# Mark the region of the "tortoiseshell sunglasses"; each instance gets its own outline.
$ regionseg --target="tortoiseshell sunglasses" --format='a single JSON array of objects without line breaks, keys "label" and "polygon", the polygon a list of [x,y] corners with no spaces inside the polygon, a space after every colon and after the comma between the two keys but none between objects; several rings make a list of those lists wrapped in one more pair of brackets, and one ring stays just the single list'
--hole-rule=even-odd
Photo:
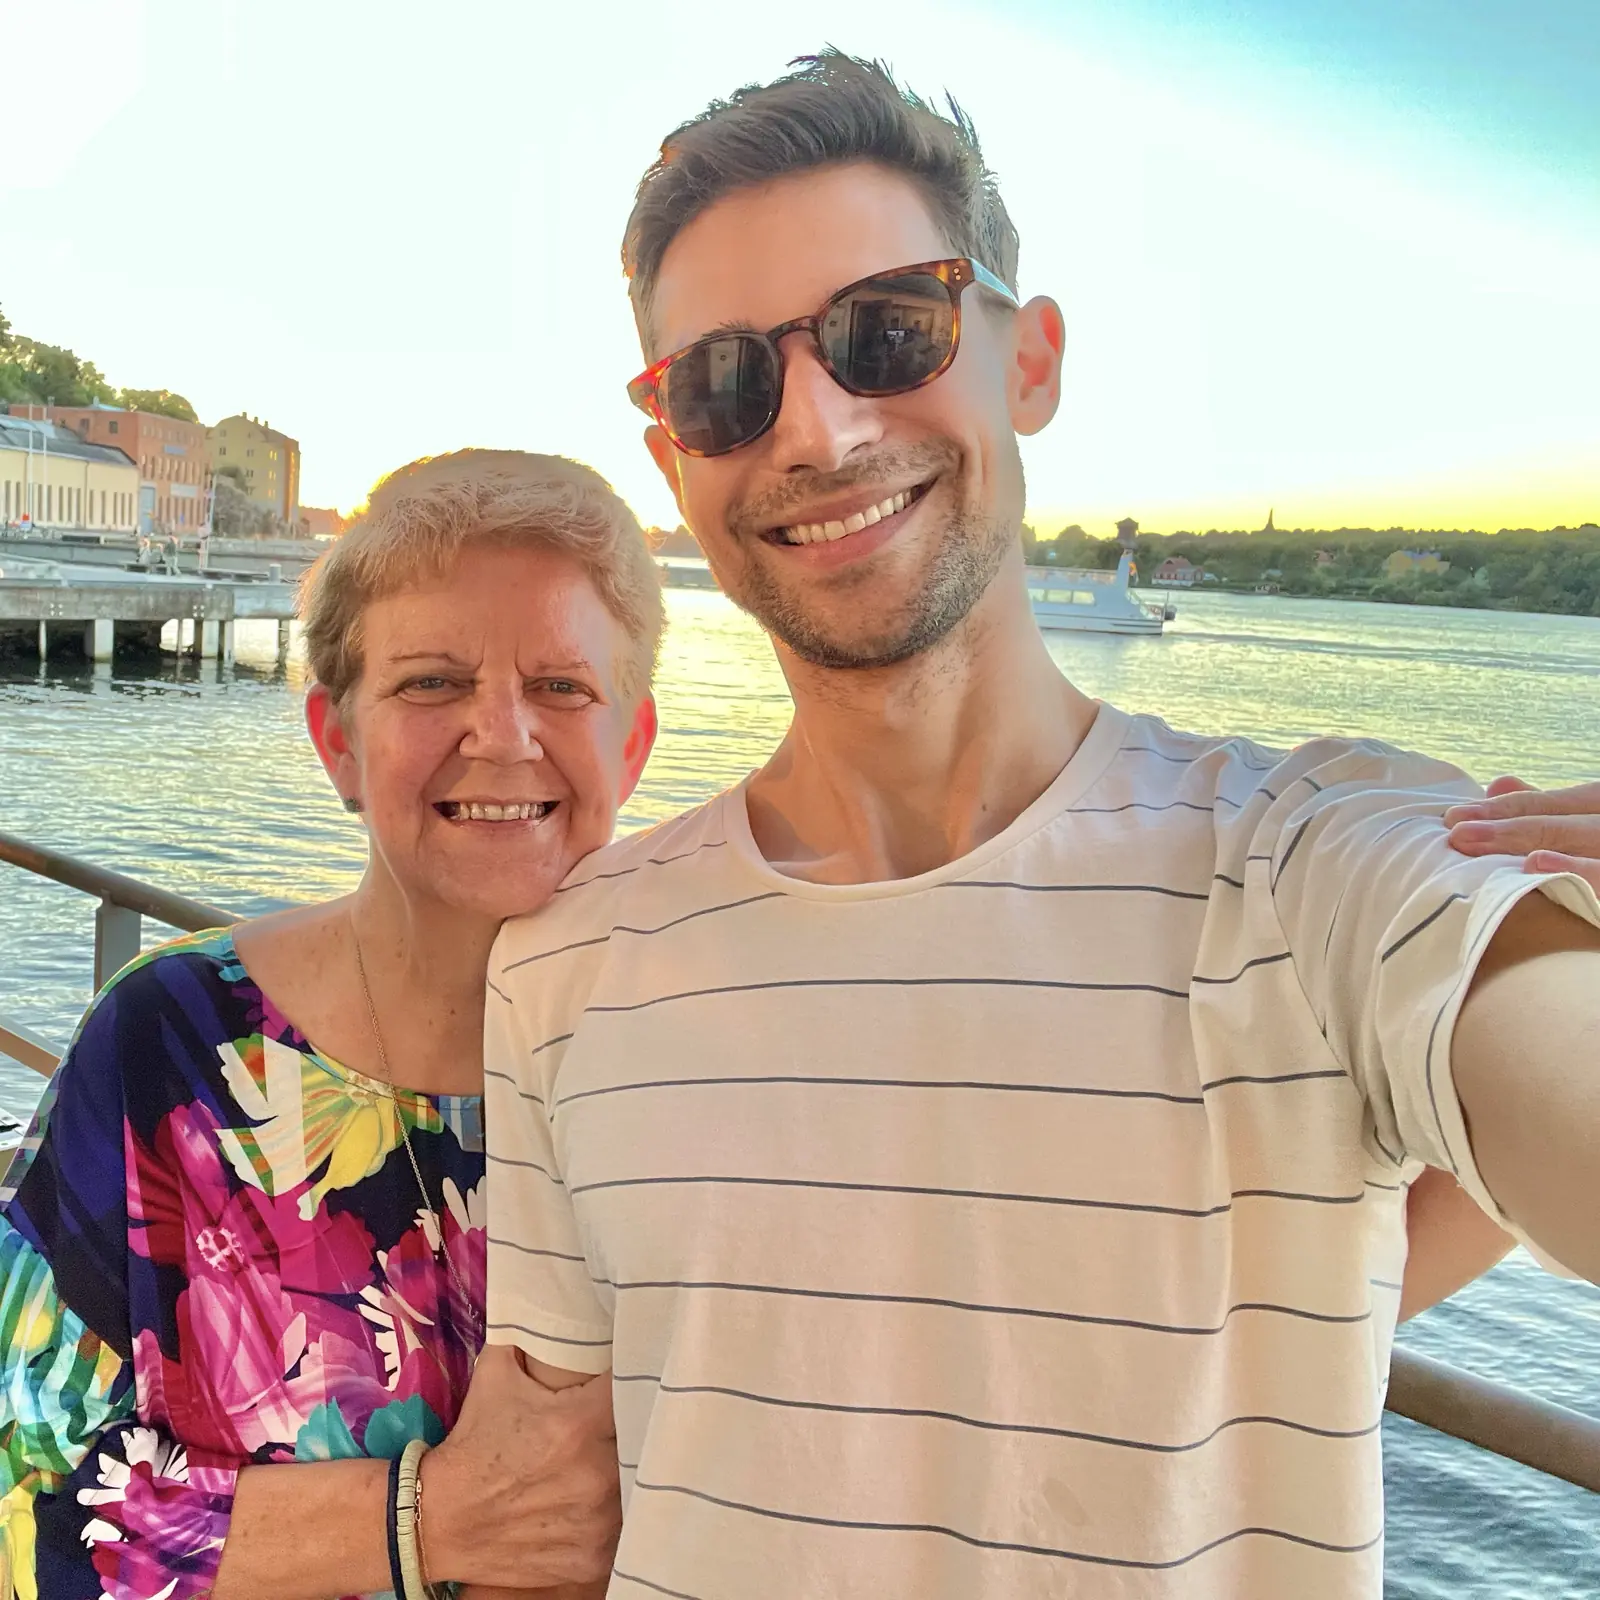
[{"label": "tortoiseshell sunglasses", "polygon": [[784,363],[780,340],[801,330],[811,335],[823,365],[842,388],[855,395],[879,397],[908,393],[933,381],[949,368],[959,350],[962,290],[976,282],[1017,307],[1018,297],[1002,280],[974,259],[963,257],[917,264],[874,274],[835,292],[813,316],[789,320],[765,332],[733,330],[711,334],[657,361],[628,385],[629,399],[660,425],[680,451],[694,457],[715,457],[754,442],[773,426],[781,406]]}]

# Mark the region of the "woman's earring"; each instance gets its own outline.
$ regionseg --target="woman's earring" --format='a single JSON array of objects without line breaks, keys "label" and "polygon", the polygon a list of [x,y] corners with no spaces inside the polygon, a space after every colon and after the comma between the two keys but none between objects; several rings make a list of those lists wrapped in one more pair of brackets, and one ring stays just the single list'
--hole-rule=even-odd
[{"label": "woman's earring", "polygon": [[363,804],[359,798],[351,796],[341,797],[342,806],[346,812],[360,814],[363,810]]}]

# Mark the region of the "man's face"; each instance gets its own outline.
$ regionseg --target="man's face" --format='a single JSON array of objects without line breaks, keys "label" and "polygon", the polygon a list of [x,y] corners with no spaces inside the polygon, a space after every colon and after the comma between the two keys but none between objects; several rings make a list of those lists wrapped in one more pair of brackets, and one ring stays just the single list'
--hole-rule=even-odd
[{"label": "man's face", "polygon": [[[1048,422],[1059,391],[1060,315],[1047,300],[1013,312],[975,286],[964,293],[960,352],[944,375],[910,394],[880,398],[855,397],[833,381],[806,332],[784,338],[784,395],[777,422],[762,438],[727,455],[699,460],[680,453],[657,427],[646,439],[725,591],[801,659],[829,668],[883,667],[936,644],[973,609],[1017,544],[1024,485],[1015,435]],[[956,254],[910,181],[877,166],[860,164],[801,174],[724,197],[686,227],[669,246],[658,279],[651,320],[655,353],[666,353],[728,327],[760,331],[813,312],[835,291],[872,273]],[[853,522],[868,520],[842,537],[800,540],[789,530]]]}]

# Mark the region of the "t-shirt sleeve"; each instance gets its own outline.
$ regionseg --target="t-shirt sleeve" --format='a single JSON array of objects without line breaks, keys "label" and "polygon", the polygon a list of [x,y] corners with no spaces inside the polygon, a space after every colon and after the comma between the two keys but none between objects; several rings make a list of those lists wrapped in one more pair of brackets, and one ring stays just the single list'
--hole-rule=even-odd
[{"label": "t-shirt sleeve", "polygon": [[1303,989],[1332,1051],[1350,1074],[1368,1105],[1372,1140],[1396,1165],[1415,1160],[1450,1171],[1498,1224],[1522,1238],[1497,1205],[1477,1170],[1450,1070],[1455,1024],[1479,963],[1506,915],[1527,893],[1540,892],[1599,926],[1600,902],[1588,884],[1569,874],[1537,875],[1524,872],[1521,857],[1468,858],[1451,849],[1441,817],[1447,807],[1482,795],[1470,778],[1448,765],[1375,745],[1307,746],[1266,777],[1272,799],[1250,844],[1259,875],[1251,881],[1270,897]]},{"label": "t-shirt sleeve", "polygon": [[531,1040],[521,1002],[493,978],[499,964],[492,960],[485,1021],[485,1136],[490,1177],[487,1273],[487,1338],[491,1343],[513,1344],[540,1361],[575,1372],[600,1373],[611,1365],[612,1318],[590,1273],[573,1204],[560,1169],[551,1116],[555,1071],[563,1041]]}]

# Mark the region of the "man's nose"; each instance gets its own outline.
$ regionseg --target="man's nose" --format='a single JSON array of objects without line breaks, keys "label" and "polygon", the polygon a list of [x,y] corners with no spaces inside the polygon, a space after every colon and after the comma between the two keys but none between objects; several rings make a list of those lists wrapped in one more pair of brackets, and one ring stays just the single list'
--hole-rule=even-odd
[{"label": "man's nose", "polygon": [[771,433],[774,466],[779,470],[811,469],[821,472],[837,470],[856,449],[879,442],[883,433],[878,403],[870,398],[854,395],[842,388],[821,361],[812,337],[799,331],[784,340],[785,367],[780,411]]},{"label": "man's nose", "polygon": [[505,764],[542,760],[545,754],[540,735],[542,728],[541,713],[519,679],[513,683],[479,686],[470,703],[467,728],[461,744],[461,753],[466,757]]}]

